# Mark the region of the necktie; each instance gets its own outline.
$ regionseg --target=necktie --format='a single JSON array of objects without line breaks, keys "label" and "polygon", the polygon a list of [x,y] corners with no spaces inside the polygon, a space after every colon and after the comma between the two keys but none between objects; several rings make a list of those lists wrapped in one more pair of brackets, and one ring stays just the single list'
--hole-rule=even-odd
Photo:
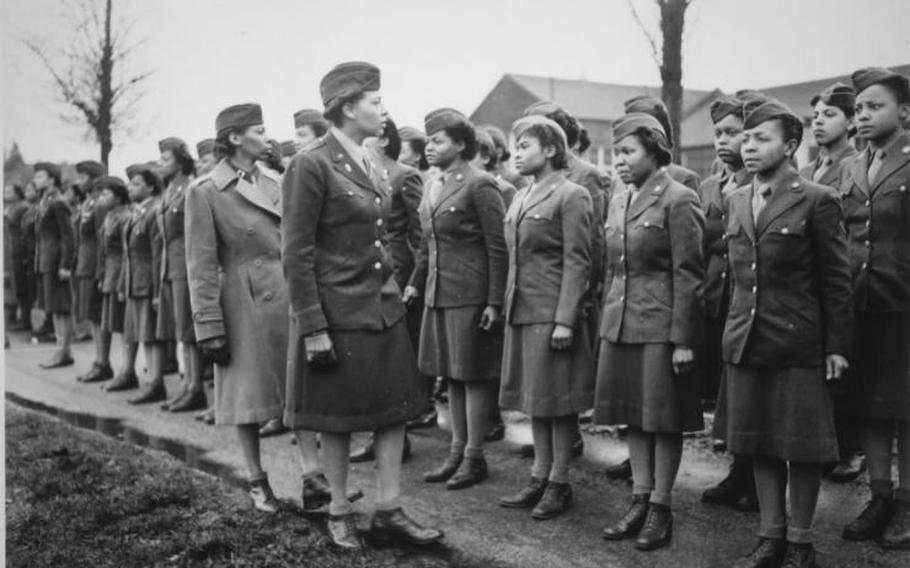
[{"label": "necktie", "polygon": [[824,158],[816,169],[813,175],[813,181],[818,182],[825,174],[830,168],[833,162],[830,157]]},{"label": "necktie", "polygon": [[771,193],[771,186],[766,184],[759,187],[757,191],[754,192],[752,206],[753,204],[753,220],[757,225],[757,221],[761,212],[765,207],[767,199]]},{"label": "necktie", "polygon": [[884,158],[884,150],[880,149],[874,153],[868,171],[868,177],[869,185],[874,187],[874,182],[876,177],[882,166]]}]

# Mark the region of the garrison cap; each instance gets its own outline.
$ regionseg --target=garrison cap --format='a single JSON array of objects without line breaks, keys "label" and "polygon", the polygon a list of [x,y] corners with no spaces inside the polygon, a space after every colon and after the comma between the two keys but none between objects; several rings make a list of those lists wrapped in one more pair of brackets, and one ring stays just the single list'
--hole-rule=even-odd
[{"label": "garrison cap", "polygon": [[802,120],[794,114],[792,110],[781,102],[772,100],[758,105],[752,108],[747,108],[744,120],[744,129],[752,129],[769,120],[776,119],[792,124],[797,135],[797,139],[801,142],[803,127]]},{"label": "garrison cap", "polygon": [[513,123],[512,128],[512,132],[517,142],[525,132],[533,126],[542,126],[553,130],[557,135],[557,139],[561,141],[563,151],[567,150],[568,146],[566,134],[559,124],[551,119],[541,115],[532,114],[520,118]]},{"label": "garrison cap", "polygon": [[284,141],[280,144],[282,158],[283,157],[289,157],[294,156],[297,152],[297,148],[294,141],[290,140]]},{"label": "garrison cap", "polygon": [[181,146],[186,147],[186,143],[182,139],[175,137],[168,137],[163,139],[158,142],[159,151],[162,152],[175,150]]},{"label": "garrison cap", "polygon": [[560,111],[565,112],[561,106],[551,101],[542,100],[534,103],[526,108],[524,112],[524,116],[538,115],[542,116],[546,116]]},{"label": "garrison cap", "polygon": [[503,161],[508,160],[510,156],[507,137],[503,131],[494,125],[487,124],[478,127],[478,129],[486,132],[491,137],[497,151],[501,152]]},{"label": "garrison cap", "polygon": [[380,89],[381,83],[380,70],[375,65],[365,62],[356,61],[342,63],[336,66],[327,73],[320,82],[320,91],[325,111],[329,111],[338,105],[338,103],[364,91],[375,91]]},{"label": "garrison cap", "polygon": [[493,155],[495,163],[497,157],[497,148],[493,139],[487,130],[478,127],[475,132],[478,147],[483,149],[484,153]]},{"label": "garrison cap", "polygon": [[638,113],[642,113],[650,115],[659,121],[665,136],[669,142],[672,130],[670,123],[669,112],[665,104],[661,100],[651,96],[643,95],[630,98],[624,102],[625,114]]},{"label": "garrison cap", "polygon": [[713,123],[717,123],[727,116],[732,115],[736,116],[741,119],[744,117],[743,101],[735,96],[726,95],[722,95],[712,102],[709,110],[711,117]]},{"label": "garrison cap", "polygon": [[77,163],[75,167],[77,173],[87,175],[93,178],[98,178],[106,174],[106,169],[104,165],[99,162],[92,160],[85,160]]},{"label": "garrison cap", "polygon": [[53,163],[49,162],[37,162],[33,167],[34,172],[44,171],[47,175],[54,178],[59,182],[61,178],[61,168],[57,165]]},{"label": "garrison cap", "polygon": [[99,190],[108,189],[116,190],[116,188],[120,188],[125,191],[126,189],[126,182],[121,178],[117,176],[110,176],[106,175],[98,178],[94,183],[94,188]]},{"label": "garrison cap", "polygon": [[641,112],[634,112],[625,115],[614,122],[612,126],[613,136],[614,143],[619,141],[632,134],[639,129],[643,128],[656,134],[666,146],[669,152],[669,144],[667,140],[666,134],[661,123],[655,117],[650,114]]},{"label": "garrison cap", "polygon": [[460,125],[472,125],[467,117],[457,110],[449,108],[441,108],[428,113],[425,118],[425,131],[430,135],[440,130]]},{"label": "garrison cap", "polygon": [[425,141],[427,137],[426,137],[425,133],[414,127],[408,126],[403,126],[398,129],[398,133],[402,141],[420,140]]},{"label": "garrison cap", "polygon": [[255,103],[245,103],[227,107],[220,112],[216,117],[215,126],[216,133],[220,134],[227,130],[236,129],[244,129],[256,125],[263,124],[263,116],[261,106]]},{"label": "garrison cap", "polygon": [[294,127],[299,128],[306,125],[319,124],[325,125],[326,121],[320,111],[313,109],[301,109],[294,113],[293,117],[294,119]]},{"label": "garrison cap", "polygon": [[130,180],[134,177],[147,169],[145,164],[137,163],[131,165],[126,168],[126,174],[128,179]]},{"label": "garrison cap", "polygon": [[877,84],[883,85],[893,92],[897,98],[899,103],[906,103],[910,102],[910,80],[905,76],[884,68],[871,67],[858,70],[853,73],[851,77],[852,82],[856,95],[858,95],[867,88]]},{"label": "garrison cap", "polygon": [[215,140],[211,138],[207,138],[197,143],[196,147],[197,151],[197,155],[201,158],[203,156],[214,152]]},{"label": "garrison cap", "polygon": [[831,85],[821,92],[811,98],[810,105],[814,107],[818,102],[822,102],[830,106],[836,106],[840,108],[853,108],[855,104],[855,98],[856,94],[853,88],[841,82],[838,82]]}]

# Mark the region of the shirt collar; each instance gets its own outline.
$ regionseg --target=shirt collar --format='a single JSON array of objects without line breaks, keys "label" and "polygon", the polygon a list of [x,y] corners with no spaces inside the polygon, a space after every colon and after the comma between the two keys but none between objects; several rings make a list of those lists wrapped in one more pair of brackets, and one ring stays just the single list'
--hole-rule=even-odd
[{"label": "shirt collar", "polygon": [[333,135],[356,164],[362,167],[365,157],[364,149],[359,145],[339,128],[332,126],[331,131]]}]

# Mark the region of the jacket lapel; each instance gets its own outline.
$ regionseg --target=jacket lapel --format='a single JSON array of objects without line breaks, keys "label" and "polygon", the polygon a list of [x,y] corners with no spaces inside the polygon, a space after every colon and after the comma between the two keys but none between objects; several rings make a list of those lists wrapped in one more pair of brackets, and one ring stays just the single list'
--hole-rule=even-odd
[{"label": "jacket lapel", "polygon": [[[541,181],[540,187],[530,186],[524,191],[529,191],[534,190],[533,194],[528,196],[528,201],[521,203],[521,207],[518,212],[518,222],[524,219],[527,214],[535,207],[549,198],[558,186],[559,187],[565,179],[562,174],[557,173]],[[518,196],[514,197],[517,201]]]},{"label": "jacket lapel", "polygon": [[447,177],[446,181],[435,204],[431,204],[434,213],[440,209],[446,201],[451,198],[465,186],[465,169],[470,166],[465,164],[450,173]]},{"label": "jacket lapel", "polygon": [[755,229],[757,235],[761,236],[775,219],[804,200],[805,198],[798,175],[795,171],[791,171],[788,175],[778,182],[765,206],[758,215]]},{"label": "jacket lapel", "polygon": [[334,170],[347,179],[360,186],[373,192],[380,193],[371,179],[364,170],[362,164],[357,164],[331,132],[325,136],[326,146],[331,158]]},{"label": "jacket lapel", "polygon": [[867,198],[871,192],[867,174],[869,162],[869,150],[868,148],[855,157],[850,167],[850,173],[854,184]]},{"label": "jacket lapel", "polygon": [[910,162],[910,135],[903,133],[891,146],[887,151],[883,164],[872,184],[871,191],[875,192],[881,185],[885,181],[892,175]]},{"label": "jacket lapel", "polygon": [[634,220],[655,203],[656,203],[666,188],[670,181],[665,169],[656,173],[648,180],[643,188],[639,192],[635,199],[630,204],[626,214],[626,222]]},{"label": "jacket lapel", "polygon": [[235,188],[239,195],[254,205],[278,217],[282,217],[279,209],[277,203],[268,197],[266,192],[262,188],[257,186],[268,182],[268,178],[263,179],[264,174],[260,173],[260,176],[256,186],[245,179],[238,179]]}]

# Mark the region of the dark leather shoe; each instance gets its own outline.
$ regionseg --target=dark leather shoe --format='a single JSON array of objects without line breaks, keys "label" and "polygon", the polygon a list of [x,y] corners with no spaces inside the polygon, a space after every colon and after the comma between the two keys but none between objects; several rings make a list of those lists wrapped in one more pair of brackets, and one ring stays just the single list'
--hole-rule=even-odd
[{"label": "dark leather shoe", "polygon": [[408,430],[413,429],[434,427],[437,423],[438,415],[436,410],[432,409],[426,413],[406,423],[406,427]]},{"label": "dark leather shoe", "polygon": [[[301,500],[304,510],[309,513],[320,512],[328,512],[327,507],[331,501],[331,495],[329,483],[323,473],[310,478],[304,478],[302,486]],[[363,493],[359,488],[348,492],[348,501],[352,503],[359,500],[363,497]]]},{"label": "dark leather shoe", "polygon": [[444,403],[448,401],[447,388],[447,380],[441,377],[437,377],[434,383],[434,387],[431,396],[432,399],[439,402]]},{"label": "dark leather shoe", "polygon": [[215,425],[215,415],[214,408],[210,408],[203,416],[203,422],[207,425]]},{"label": "dark leather shoe", "polygon": [[128,373],[121,373],[110,382],[104,385],[104,390],[110,392],[128,390],[138,388],[139,384],[138,378],[136,374],[127,372]]},{"label": "dark leather shoe", "polygon": [[488,470],[487,463],[483,457],[478,458],[467,458],[463,459],[457,471],[449,479],[446,483],[446,489],[451,490],[457,490],[470,487],[479,483],[488,477]]},{"label": "dark leather shoe", "polygon": [[499,505],[505,508],[531,508],[536,506],[543,496],[549,480],[531,477],[527,486],[516,494],[500,498]]},{"label": "dark leather shoe", "polygon": [[95,362],[87,373],[81,376],[77,377],[77,381],[85,383],[101,382],[109,379],[113,377],[113,371],[110,365],[102,365],[96,362]]},{"label": "dark leather shoe", "polygon": [[734,464],[725,478],[715,486],[704,491],[701,497],[701,501],[705,503],[733,506],[747,493],[747,480],[743,474],[742,468]]},{"label": "dark leather shoe", "polygon": [[268,481],[267,476],[255,481],[251,481],[249,485],[249,494],[253,502],[254,508],[260,511],[271,513],[278,512],[280,505],[272,490]]},{"label": "dark leather shoe", "polygon": [[808,543],[788,543],[786,553],[780,568],[816,568],[816,558],[813,545]]},{"label": "dark leather shoe", "polygon": [[533,444],[524,444],[519,447],[518,452],[521,457],[526,458],[533,458],[535,455],[535,450]]},{"label": "dark leather shoe", "polygon": [[424,481],[428,483],[438,483],[448,481],[457,471],[463,460],[462,454],[450,454],[439,468],[424,474]]},{"label": "dark leather shoe", "polygon": [[61,368],[73,365],[75,360],[69,355],[63,356],[57,356],[49,361],[39,364],[39,367],[46,369],[50,369]]},{"label": "dark leather shoe", "polygon": [[484,442],[491,442],[500,441],[504,439],[505,435],[505,426],[503,422],[499,422],[491,425],[487,431],[484,436]]},{"label": "dark leather shoe", "polygon": [[539,520],[546,520],[554,518],[566,512],[572,507],[573,501],[573,493],[569,483],[561,483],[549,482],[545,491],[542,497],[532,511],[532,518]]},{"label": "dark leather shoe", "polygon": [[779,568],[787,551],[787,542],[783,539],[760,538],[759,542],[751,552],[745,556],[740,558],[733,564],[733,568]]},{"label": "dark leather shoe", "polygon": [[205,409],[207,405],[207,400],[203,389],[198,390],[193,390],[189,391],[169,408],[170,412],[183,412],[201,410]]},{"label": "dark leather shoe", "polygon": [[164,411],[168,411],[172,406],[176,404],[186,396],[190,392],[184,386],[178,394],[172,398],[166,401],[160,405],[160,409]]},{"label": "dark leather shoe", "polygon": [[400,540],[413,545],[425,546],[435,543],[443,537],[443,533],[437,529],[427,528],[422,526],[405,514],[401,507],[387,511],[380,510],[374,513],[371,525],[371,531],[378,536]]},{"label": "dark leather shoe", "polygon": [[829,475],[830,480],[837,483],[847,483],[853,481],[865,471],[866,467],[866,460],[864,455],[860,453],[856,453],[837,464],[832,470]]},{"label": "dark leather shoe", "polygon": [[619,464],[606,467],[605,474],[608,479],[619,480],[624,480],[631,479],[632,473],[630,459],[627,458]]},{"label": "dark leather shoe", "polygon": [[336,516],[330,514],[327,524],[328,530],[333,543],[337,546],[344,549],[353,550],[364,548],[364,544],[358,532],[355,513]]},{"label": "dark leather shoe", "polygon": [[163,381],[157,380],[148,386],[135,397],[128,399],[128,403],[135,405],[159,402],[167,399],[167,394]]},{"label": "dark leather shoe", "polygon": [[370,441],[358,450],[350,454],[349,461],[352,463],[361,463],[375,460],[375,456],[372,439]]},{"label": "dark leather shoe", "polygon": [[759,512],[759,505],[756,493],[753,491],[746,491],[732,506],[732,508],[738,511],[752,513]]},{"label": "dark leather shoe", "polygon": [[280,435],[290,431],[282,422],[280,419],[270,419],[260,428],[259,433],[260,438],[270,437]]},{"label": "dark leather shoe", "polygon": [[874,539],[880,537],[894,514],[895,505],[893,499],[880,495],[874,495],[858,518],[844,528],[843,538],[853,541],[860,541]]},{"label": "dark leather shoe", "polygon": [[673,518],[671,510],[669,506],[651,503],[649,506],[647,517],[635,543],[635,547],[639,550],[646,551],[655,550],[664,547],[669,544],[672,538],[673,526]]},{"label": "dark leather shoe", "polygon": [[878,542],[883,548],[891,550],[910,550],[910,504],[900,501],[895,501],[896,505],[895,510],[891,517],[891,519]]},{"label": "dark leather shoe", "polygon": [[624,516],[612,526],[607,527],[603,530],[602,535],[605,540],[620,540],[637,537],[646,520],[649,507],[649,500],[650,496],[647,494],[635,494],[633,498],[632,504]]}]

